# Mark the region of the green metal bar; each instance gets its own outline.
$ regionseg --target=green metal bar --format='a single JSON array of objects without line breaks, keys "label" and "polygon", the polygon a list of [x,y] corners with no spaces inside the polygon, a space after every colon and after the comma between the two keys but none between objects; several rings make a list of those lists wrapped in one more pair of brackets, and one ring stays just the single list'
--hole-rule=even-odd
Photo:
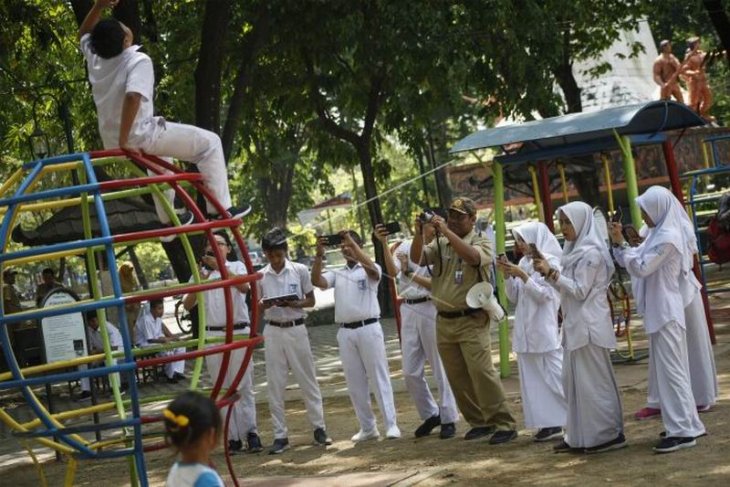
[{"label": "green metal bar", "polygon": [[[498,255],[505,252],[506,228],[504,214],[504,188],[503,169],[500,163],[494,162],[492,166],[492,173],[494,185],[494,202],[496,245]],[[510,349],[508,319],[506,314],[505,317],[499,324],[499,345],[500,367],[500,374],[502,378],[506,378],[510,376],[510,368],[509,357]],[[507,310],[507,299],[505,289],[504,278],[502,273],[497,273],[496,276],[497,293],[500,304]]]},{"label": "green metal bar", "polygon": [[614,134],[620,147],[623,158],[627,196],[632,222],[635,228],[641,228],[642,224],[641,212],[639,207],[635,200],[639,195],[638,186],[635,168],[635,164],[632,152],[630,138],[627,136],[619,136],[614,129]]}]

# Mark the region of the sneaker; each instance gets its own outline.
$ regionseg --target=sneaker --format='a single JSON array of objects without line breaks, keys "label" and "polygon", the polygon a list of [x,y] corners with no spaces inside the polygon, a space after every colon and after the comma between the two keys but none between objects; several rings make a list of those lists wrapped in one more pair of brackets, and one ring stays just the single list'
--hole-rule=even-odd
[{"label": "sneaker", "polygon": [[415,437],[419,438],[430,435],[433,429],[441,424],[441,420],[439,415],[435,415],[425,420],[415,431]]},{"label": "sneaker", "polygon": [[616,438],[603,444],[599,445],[593,447],[585,448],[585,454],[593,454],[600,453],[623,448],[628,446],[623,433],[620,433]]},{"label": "sneaker", "polygon": [[696,446],[696,439],[692,437],[665,437],[652,449],[657,453],[668,453],[676,451],[680,449],[693,447]]},{"label": "sneaker", "polygon": [[496,428],[491,426],[487,426],[483,427],[476,427],[472,428],[465,434],[464,439],[467,440],[473,440],[485,437],[490,435],[494,433]]},{"label": "sneaker", "polygon": [[178,380],[185,380],[186,378],[186,376],[184,374],[175,372],[177,373],[174,373],[173,378],[177,379]]},{"label": "sneaker", "polygon": [[500,431],[496,431],[489,440],[489,444],[495,445],[500,444],[506,443],[513,440],[517,438],[518,435],[516,430],[502,430]]},{"label": "sneaker", "polygon": [[558,444],[553,447],[553,453],[583,453],[585,449],[576,447],[572,447],[567,443],[563,440]]},{"label": "sneaker", "polygon": [[359,432],[352,436],[351,441],[355,443],[358,443],[370,440],[379,438],[379,433],[376,427],[370,431],[366,431],[360,430]]},{"label": "sneaker", "polygon": [[77,401],[83,401],[90,400],[91,398],[91,392],[89,391],[82,391],[78,397],[77,396]]},{"label": "sneaker", "polygon": [[[231,215],[230,219],[239,219],[247,215],[251,212],[252,208],[249,204],[245,204],[239,207],[232,206],[227,209],[227,212]],[[209,214],[208,217],[212,220],[228,219],[229,217],[218,214]]]},{"label": "sneaker", "polygon": [[167,383],[172,384],[176,384],[180,381],[173,375],[172,377],[167,377]]},{"label": "sneaker", "polygon": [[455,423],[441,423],[441,430],[439,435],[440,439],[447,439],[455,437],[456,432]]},{"label": "sneaker", "polygon": [[283,438],[281,439],[275,439],[272,446],[269,451],[269,455],[281,454],[282,453],[290,448],[290,444],[289,443],[288,438]]},{"label": "sneaker", "polygon": [[249,432],[247,436],[247,453],[257,453],[263,451],[263,447],[262,443],[258,434],[254,432]]},{"label": "sneaker", "polygon": [[397,439],[401,437],[401,432],[398,427],[397,425],[394,425],[389,428],[388,429],[386,433],[386,439]]},{"label": "sneaker", "polygon": [[712,410],[712,406],[710,405],[698,405],[696,408],[699,413],[701,413],[708,412]]},{"label": "sneaker", "polygon": [[[696,439],[707,436],[707,432],[706,431],[702,433],[701,434],[694,437]],[[658,435],[662,438],[666,438],[667,434],[666,435],[666,431],[663,431]]]},{"label": "sneaker", "polygon": [[318,428],[314,430],[314,442],[316,445],[325,446],[332,445],[333,441],[327,434],[324,428]]},{"label": "sneaker", "polygon": [[561,438],[563,437],[563,432],[562,427],[548,427],[539,429],[534,438],[534,442],[543,442]]},{"label": "sneaker", "polygon": [[[194,222],[194,216],[192,212],[188,211],[184,211],[184,212],[177,215],[180,222],[180,226],[184,226],[189,225]],[[171,235],[163,236],[159,238],[161,242],[168,243],[174,241],[177,237],[176,233]],[[172,227],[174,226],[171,222],[167,227]]]},{"label": "sneaker", "polygon": [[229,453],[233,453],[242,451],[243,447],[243,442],[240,440],[229,440],[228,443],[228,449]]},{"label": "sneaker", "polygon": [[640,421],[643,420],[647,420],[657,416],[661,416],[661,410],[656,408],[645,407],[635,413],[635,419]]}]

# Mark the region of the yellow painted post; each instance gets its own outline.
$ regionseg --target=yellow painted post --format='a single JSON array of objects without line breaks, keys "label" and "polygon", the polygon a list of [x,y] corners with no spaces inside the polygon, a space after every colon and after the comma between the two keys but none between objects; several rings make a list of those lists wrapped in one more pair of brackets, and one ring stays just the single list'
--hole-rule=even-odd
[{"label": "yellow painted post", "polygon": [[638,187],[635,169],[635,164],[631,148],[631,142],[629,136],[620,136],[614,131],[615,136],[622,153],[623,158],[625,178],[628,201],[631,217],[631,221],[635,228],[641,228],[642,224],[641,212],[639,207],[635,200],[638,196]]},{"label": "yellow painted post", "polygon": [[[543,208],[538,182],[536,169],[533,165],[529,165],[528,169],[530,173],[532,182],[534,196],[534,200],[537,208],[538,217],[540,222],[545,223],[544,213]],[[496,189],[496,181],[495,183],[495,191]]]},{"label": "yellow painted post", "polygon": [[563,195],[564,203],[565,204],[569,203],[569,198],[567,182],[565,171],[565,167],[563,163],[559,163],[557,166],[560,175],[562,191]]},{"label": "yellow painted post", "polygon": [[614,204],[612,187],[611,174],[609,162],[608,157],[605,153],[601,153],[601,157],[603,165],[604,175],[604,180],[606,188],[608,201],[608,209],[612,214],[615,210]]},{"label": "yellow painted post", "polygon": [[[492,173],[494,185],[494,204],[496,247],[498,255],[505,252],[506,229],[504,214],[504,190],[503,169],[500,163],[493,162],[492,169]],[[508,320],[506,314],[505,317],[499,324],[499,342],[500,374],[502,378],[510,377],[510,369],[509,356],[510,350]],[[496,278],[497,292],[497,296],[501,305],[507,310],[507,302],[504,279],[502,273],[497,273]]]}]

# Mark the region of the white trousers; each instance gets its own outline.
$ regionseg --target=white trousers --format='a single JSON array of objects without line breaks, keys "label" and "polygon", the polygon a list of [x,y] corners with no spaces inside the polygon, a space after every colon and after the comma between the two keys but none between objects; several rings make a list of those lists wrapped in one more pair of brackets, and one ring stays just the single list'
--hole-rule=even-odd
[{"label": "white trousers", "polygon": [[541,353],[518,353],[517,355],[525,425],[528,428],[562,427],[566,424],[567,406],[562,383],[562,368],[563,352],[561,348],[553,351]]},{"label": "white trousers", "polygon": [[[226,210],[231,206],[231,200],[228,182],[228,176],[220,137],[213,132],[190,125],[171,122],[165,122],[164,128],[160,131],[159,136],[141,149],[146,153],[168,158],[175,158],[196,165],[202,177],[204,185]],[[155,198],[155,205],[158,216],[163,223],[169,223],[170,220],[159,202]],[[172,203],[174,199],[174,190],[167,190],[164,195]],[[209,201],[206,208],[209,213],[217,213]]]},{"label": "white trousers", "polygon": [[287,438],[288,434],[285,418],[285,402],[284,397],[289,371],[291,370],[302,392],[304,403],[312,429],[325,428],[321,393],[316,377],[316,372],[307,329],[305,325],[300,325],[288,328],[282,328],[267,324],[263,332],[265,346],[264,350],[266,369],[268,399],[275,439]]},{"label": "white trousers", "polygon": [[[90,391],[90,377],[84,377],[79,380],[80,386],[81,391]],[[93,368],[96,367],[100,367],[104,365],[104,362],[93,363],[88,365],[84,364],[77,367],[77,370],[88,370],[89,365]],[[109,374],[110,381],[115,380],[119,380],[119,373],[115,373]],[[116,359],[112,359],[112,364],[117,364]],[[116,379],[112,379],[112,377],[116,377]]]},{"label": "white trousers", "polygon": [[[248,432],[257,432],[257,423],[254,392],[253,387],[254,363],[252,357],[242,379],[239,383],[238,390],[241,396],[239,400],[234,403],[228,430],[228,439],[245,441]],[[242,348],[231,351],[227,370],[223,380],[222,387],[225,391],[232,383],[243,363],[246,348]],[[206,368],[214,385],[220,370],[223,358],[222,352],[205,356]],[[225,422],[228,406],[221,409],[222,420]],[[207,336],[224,336],[224,333],[208,331]],[[244,333],[249,333],[247,328]]]},{"label": "white trousers", "polygon": [[339,352],[348,388],[348,392],[362,431],[372,431],[376,426],[376,419],[371,406],[370,394],[368,382],[370,380],[375,397],[382,414],[386,430],[396,425],[396,415],[383,334],[381,324],[377,322],[354,329],[340,328],[337,333]]},{"label": "white trousers", "polygon": [[601,445],[616,438],[623,430],[622,405],[611,362],[609,349],[589,344],[575,350],[565,350],[563,362],[563,386],[568,407],[568,411],[565,432],[565,440],[571,447],[588,448]]},{"label": "white trousers", "polygon": [[[164,372],[167,378],[172,378],[175,373],[183,374],[185,367],[185,361],[177,361],[175,362],[168,362],[164,364]],[[174,349],[158,352],[157,355],[161,357],[172,356],[172,355],[181,354],[186,352],[186,348],[176,348]],[[151,343],[147,347],[157,346],[159,344]]]},{"label": "white trousers", "polygon": [[[719,395],[717,375],[715,361],[704,309],[704,304],[701,295],[698,291],[692,301],[685,309],[686,335],[686,342],[690,382],[696,406],[711,406],[715,404]],[[648,393],[647,407],[660,409],[659,396],[656,379],[656,374],[650,361],[649,368]]]},{"label": "white trousers", "polygon": [[[414,401],[419,414],[422,420],[435,416],[440,415],[442,423],[455,423],[460,418],[456,402],[439,355],[436,337],[436,309],[432,301],[427,301],[419,304],[404,304],[400,307],[402,320],[401,335],[402,363],[405,382],[406,386]],[[430,390],[425,375],[425,366],[427,360],[439,391],[439,400],[438,405]]]},{"label": "white trousers", "polygon": [[697,437],[705,432],[704,426],[700,420],[692,393],[690,384],[685,331],[678,322],[674,321],[668,323],[658,331],[649,335],[649,358],[656,381],[659,398],[659,405],[662,412],[662,420],[668,437]]}]

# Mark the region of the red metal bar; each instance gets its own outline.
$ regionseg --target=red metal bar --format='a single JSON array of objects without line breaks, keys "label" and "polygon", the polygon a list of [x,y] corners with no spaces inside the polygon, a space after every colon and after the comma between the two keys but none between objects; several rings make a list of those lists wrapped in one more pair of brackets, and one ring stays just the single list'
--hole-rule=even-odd
[{"label": "red metal bar", "polygon": [[160,357],[155,357],[136,361],[137,368],[141,368],[159,365],[182,360],[187,360],[223,352],[229,352],[236,349],[247,347],[254,347],[263,341],[263,336],[255,337],[217,345],[203,349],[172,355]]},{"label": "red metal bar", "polygon": [[241,220],[231,219],[208,221],[181,226],[171,227],[166,227],[157,229],[126,233],[113,236],[114,243],[121,243],[166,236],[183,234],[221,228],[227,229],[234,225],[239,225]]},{"label": "red metal bar", "polygon": [[161,299],[167,297],[174,296],[183,293],[187,294],[220,288],[224,288],[252,282],[261,278],[262,274],[256,273],[238,276],[227,279],[219,280],[198,284],[194,284],[183,288],[176,287],[171,289],[165,289],[152,293],[141,295],[130,296],[124,298],[125,303],[137,303],[154,299]]},{"label": "red metal bar", "polygon": [[202,180],[202,175],[198,173],[176,173],[167,175],[149,176],[100,182],[99,187],[102,191],[106,191],[133,186],[142,186],[151,184],[177,182],[178,181],[197,181]]},{"label": "red metal bar", "polygon": [[[672,142],[668,138],[662,144],[665,161],[672,191],[684,208],[685,202],[681,185]],[[701,289],[701,293],[708,329],[712,345],[716,344],[716,337],[714,329],[714,325],[710,310],[710,306],[705,286],[703,285]],[[698,257],[695,255],[693,270],[698,281],[703,282],[702,280]]]},{"label": "red metal bar", "polygon": [[546,161],[538,161],[537,165],[538,171],[538,182],[543,208],[544,218],[544,222],[552,232],[554,232],[553,217],[553,210],[551,194],[549,182],[549,175]]}]

